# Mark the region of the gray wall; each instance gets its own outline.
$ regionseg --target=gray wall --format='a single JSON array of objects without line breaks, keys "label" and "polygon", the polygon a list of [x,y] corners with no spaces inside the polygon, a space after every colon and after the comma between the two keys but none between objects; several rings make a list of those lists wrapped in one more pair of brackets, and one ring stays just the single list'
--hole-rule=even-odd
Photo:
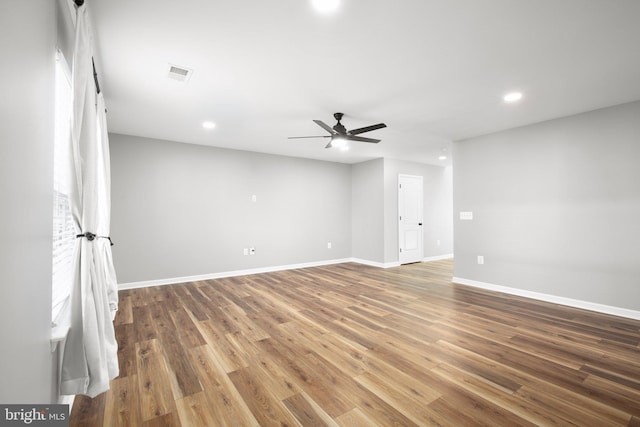
[{"label": "gray wall", "polygon": [[452,254],[453,250],[452,195],[452,172],[450,167],[442,167],[392,159],[384,159],[384,211],[385,215],[384,222],[384,256],[386,264],[399,261],[398,214],[398,175],[403,174],[423,177],[423,208],[424,258]]},{"label": "gray wall", "polygon": [[[473,211],[473,221],[455,220],[455,277],[640,311],[640,166],[640,102],[636,102],[454,143],[454,212]],[[476,265],[477,254],[485,257],[485,265]]]},{"label": "gray wall", "polygon": [[[112,250],[119,283],[164,279],[346,258],[351,256],[351,169],[349,165],[215,148],[113,134],[110,138],[112,170],[112,236],[116,244]],[[256,247],[256,256],[243,256],[243,248]],[[327,242],[332,242],[332,249],[327,248]],[[251,202],[254,194],[258,201]]]},{"label": "gray wall", "polygon": [[0,402],[4,404],[15,403],[49,403],[57,401],[55,361],[50,350],[52,233],[53,158],[54,59],[56,35],[56,4],[50,0],[31,0],[16,2],[2,2],[0,6],[0,50],[4,66],[0,83],[0,186],[3,208],[0,212],[0,234],[2,238],[0,249],[0,280],[3,294],[0,305],[0,340],[2,347],[0,354]]},{"label": "gray wall", "polygon": [[[150,281],[351,258],[383,264],[397,263],[397,174],[402,173],[424,176],[425,230],[425,257],[452,254],[451,185],[451,169],[447,168],[385,159],[378,159],[351,165],[215,148],[115,134],[111,134],[112,188],[112,236],[117,245],[112,249],[119,283]],[[256,246],[256,256],[243,256],[243,248]],[[256,195],[257,201],[251,202],[252,195]]]},{"label": "gray wall", "polygon": [[384,263],[384,159],[377,159],[352,165],[352,257],[362,260],[371,261],[377,263]]}]

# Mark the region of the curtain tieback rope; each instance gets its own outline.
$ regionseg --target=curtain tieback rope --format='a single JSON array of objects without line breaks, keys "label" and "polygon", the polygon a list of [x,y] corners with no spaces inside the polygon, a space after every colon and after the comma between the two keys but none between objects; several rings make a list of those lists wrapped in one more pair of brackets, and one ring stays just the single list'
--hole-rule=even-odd
[{"label": "curtain tieback rope", "polygon": [[86,233],[76,235],[76,238],[79,238],[86,237],[88,241],[92,241],[96,239],[97,238],[104,238],[109,240],[111,246],[115,246],[113,242],[109,236],[97,236],[96,234],[89,232],[84,232]]}]

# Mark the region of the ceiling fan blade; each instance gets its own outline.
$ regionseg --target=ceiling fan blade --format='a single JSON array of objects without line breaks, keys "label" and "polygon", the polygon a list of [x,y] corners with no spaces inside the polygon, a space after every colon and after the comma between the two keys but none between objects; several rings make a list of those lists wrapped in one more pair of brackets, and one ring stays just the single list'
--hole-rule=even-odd
[{"label": "ceiling fan blade", "polygon": [[385,128],[387,124],[381,123],[378,124],[351,130],[348,133],[351,135],[355,135],[375,130],[383,128]]},{"label": "ceiling fan blade", "polygon": [[328,138],[332,137],[328,135],[323,135],[321,136],[305,136],[289,137],[286,139],[298,139],[315,138]]},{"label": "ceiling fan blade", "polygon": [[333,135],[337,134],[337,132],[328,125],[320,120],[313,120],[313,121],[328,132]]},{"label": "ceiling fan blade", "polygon": [[363,137],[349,135],[345,135],[345,139],[352,141],[366,142],[371,143],[378,143],[382,140]]}]

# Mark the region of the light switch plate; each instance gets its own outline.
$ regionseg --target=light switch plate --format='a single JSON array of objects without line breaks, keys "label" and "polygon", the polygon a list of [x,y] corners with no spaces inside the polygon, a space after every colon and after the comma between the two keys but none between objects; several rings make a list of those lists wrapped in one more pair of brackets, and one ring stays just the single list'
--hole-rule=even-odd
[{"label": "light switch plate", "polygon": [[473,218],[473,212],[460,212],[460,220],[472,220]]}]

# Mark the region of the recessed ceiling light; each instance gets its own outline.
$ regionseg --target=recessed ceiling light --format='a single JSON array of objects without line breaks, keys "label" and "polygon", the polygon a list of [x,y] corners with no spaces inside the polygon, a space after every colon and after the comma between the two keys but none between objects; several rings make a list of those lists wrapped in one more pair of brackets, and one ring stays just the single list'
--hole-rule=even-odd
[{"label": "recessed ceiling light", "polygon": [[202,123],[203,128],[208,129],[214,129],[216,127],[215,123],[214,123],[210,121],[206,121]]},{"label": "recessed ceiling light", "polygon": [[507,94],[503,97],[503,98],[506,103],[513,103],[518,101],[522,99],[523,95],[521,92],[512,92]]},{"label": "recessed ceiling light", "polygon": [[320,13],[329,13],[334,12],[338,8],[340,1],[338,0],[312,0],[313,7]]},{"label": "recessed ceiling light", "polygon": [[447,159],[447,156],[442,155],[437,158],[442,161]]}]

